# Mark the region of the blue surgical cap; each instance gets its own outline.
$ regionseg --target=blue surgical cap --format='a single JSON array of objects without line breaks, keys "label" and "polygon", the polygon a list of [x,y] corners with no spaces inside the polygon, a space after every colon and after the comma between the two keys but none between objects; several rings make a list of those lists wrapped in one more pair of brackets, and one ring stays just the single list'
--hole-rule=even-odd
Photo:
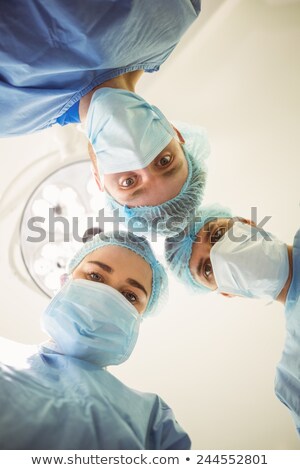
[{"label": "blue surgical cap", "polygon": [[106,193],[106,201],[111,210],[119,209],[119,215],[125,218],[126,225],[131,217],[136,217],[135,227],[142,227],[146,231],[154,231],[162,235],[171,236],[181,231],[188,224],[189,220],[194,214],[195,210],[200,204],[202,200],[206,181],[206,165],[205,161],[210,152],[210,148],[207,135],[204,129],[199,128],[181,123],[175,123],[185,140],[185,142],[182,147],[188,164],[188,176],[179,194],[172,199],[156,206],[139,206],[130,208],[120,204],[110,195]]},{"label": "blue surgical cap", "polygon": [[207,293],[212,291],[209,288],[197,282],[191,274],[189,265],[192,252],[192,247],[198,233],[204,225],[213,220],[221,218],[231,218],[232,214],[229,208],[224,207],[218,204],[214,204],[200,207],[196,213],[196,217],[192,219],[185,229],[175,237],[166,238],[165,243],[165,256],[167,264],[177,279],[187,286],[193,291],[197,293]]},{"label": "blue surgical cap", "polygon": [[90,240],[84,244],[69,262],[67,271],[70,275],[86,256],[92,252],[105,246],[112,245],[120,246],[128,249],[142,257],[150,266],[152,270],[152,291],[145,312],[143,313],[143,317],[152,315],[160,311],[167,298],[168,292],[168,279],[165,270],[156,258],[146,238],[142,236],[137,236],[132,233],[124,231],[120,231],[118,232],[102,232],[97,234]]}]

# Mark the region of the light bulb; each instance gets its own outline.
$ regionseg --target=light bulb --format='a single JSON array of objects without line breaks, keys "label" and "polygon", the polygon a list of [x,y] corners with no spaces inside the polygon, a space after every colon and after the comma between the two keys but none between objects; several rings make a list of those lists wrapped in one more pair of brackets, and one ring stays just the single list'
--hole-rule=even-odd
[{"label": "light bulb", "polygon": [[51,206],[48,201],[47,201],[43,199],[38,199],[34,201],[32,205],[32,211],[35,216],[38,216],[46,218],[49,217],[49,210],[51,207]]},{"label": "light bulb", "polygon": [[58,255],[58,250],[57,245],[56,245],[52,243],[47,243],[49,244],[44,245],[41,251],[41,255],[45,258],[53,261]]},{"label": "light bulb", "polygon": [[35,273],[39,276],[45,277],[50,271],[52,267],[52,262],[42,257],[38,259],[33,263],[33,268]]},{"label": "light bulb", "polygon": [[57,270],[53,271],[46,276],[44,280],[44,283],[47,289],[54,291],[58,290],[60,287],[60,277],[62,273],[63,275],[63,270],[59,269],[55,269]]},{"label": "light bulb", "polygon": [[55,185],[52,184],[45,186],[43,190],[43,196],[52,206],[56,206],[58,203],[60,196],[60,188]]}]

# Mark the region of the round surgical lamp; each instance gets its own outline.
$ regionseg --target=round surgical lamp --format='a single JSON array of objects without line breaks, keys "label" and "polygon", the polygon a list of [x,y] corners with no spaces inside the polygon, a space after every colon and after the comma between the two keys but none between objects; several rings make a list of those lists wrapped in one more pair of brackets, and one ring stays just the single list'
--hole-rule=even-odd
[{"label": "round surgical lamp", "polygon": [[99,212],[104,206],[104,195],[99,190],[91,173],[90,161],[86,160],[69,164],[57,170],[45,178],[35,189],[26,203],[21,220],[20,235],[21,252],[26,267],[29,274],[38,287],[51,298],[60,287],[60,276],[66,272],[67,262],[82,242],[82,237],[86,229],[93,226],[97,226],[96,218]]}]

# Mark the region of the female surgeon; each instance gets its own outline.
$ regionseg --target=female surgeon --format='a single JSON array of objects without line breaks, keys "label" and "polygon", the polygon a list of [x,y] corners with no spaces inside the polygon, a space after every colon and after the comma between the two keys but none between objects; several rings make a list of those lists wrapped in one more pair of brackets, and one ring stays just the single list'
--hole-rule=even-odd
[{"label": "female surgeon", "polygon": [[288,245],[279,240],[273,235],[251,221],[238,217],[232,217],[230,210],[217,204],[211,206],[203,207],[198,214],[198,218],[178,236],[167,239],[165,245],[167,263],[178,279],[198,293],[204,293],[215,291],[229,297],[237,296],[278,301],[285,306],[286,326],[286,339],[281,359],[276,369],[275,392],[277,396],[290,410],[298,432],[300,435],[300,230],[296,233],[293,246]]},{"label": "female surgeon", "polygon": [[36,347],[16,344],[7,340],[1,339],[0,394],[1,417],[0,433],[0,449],[190,449],[190,439],[176,421],[172,411],[160,397],[154,394],[139,392],[127,387],[106,370],[107,366],[117,365],[127,360],[132,352],[136,343],[142,319],[156,312],[166,295],[167,279],[164,269],[156,259],[146,239],[123,232],[96,235],[85,243],[69,263],[69,278],[42,314],[42,327],[50,337],[49,341]]},{"label": "female surgeon", "polygon": [[[201,201],[205,180],[205,167],[202,160],[207,154],[207,140],[204,131],[194,129],[190,132],[177,131],[159,110],[134,92],[136,84],[144,72],[156,72],[169,56],[184,33],[200,13],[200,0],[85,0],[70,0],[45,2],[41,0],[13,0],[2,5],[0,33],[0,136],[10,136],[29,133],[58,124],[63,125],[73,122],[83,122],[89,139],[96,169],[102,179],[111,205],[118,207],[125,218],[136,216],[144,219],[144,225],[154,222],[156,231],[168,234],[174,233],[174,225],[181,227],[186,224],[186,219]],[[171,221],[170,217],[178,218]]]}]

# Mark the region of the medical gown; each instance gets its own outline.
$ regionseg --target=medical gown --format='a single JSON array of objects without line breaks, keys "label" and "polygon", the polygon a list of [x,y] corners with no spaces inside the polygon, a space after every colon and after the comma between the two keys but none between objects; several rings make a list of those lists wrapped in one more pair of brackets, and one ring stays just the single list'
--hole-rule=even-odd
[{"label": "medical gown", "polygon": [[51,126],[88,92],[98,85],[121,74],[140,69],[150,72],[157,71],[170,54],[186,30],[197,17],[200,11],[200,0],[35,0],[11,0],[1,3],[0,42],[0,136],[18,135],[32,132]]},{"label": "medical gown", "polygon": [[160,397],[151,393],[141,393],[126,386],[106,370],[87,361],[56,353],[51,342],[33,349],[2,339],[0,343],[1,358],[0,375],[0,449],[105,449],[109,450],[128,449],[190,449],[190,439],[177,422],[172,411]]},{"label": "medical gown", "polygon": [[286,301],[285,313],[286,321],[286,337],[282,356],[276,370],[275,391],[277,396],[289,409],[294,420],[298,432],[300,435],[300,229],[295,236],[293,248],[293,275]]}]

